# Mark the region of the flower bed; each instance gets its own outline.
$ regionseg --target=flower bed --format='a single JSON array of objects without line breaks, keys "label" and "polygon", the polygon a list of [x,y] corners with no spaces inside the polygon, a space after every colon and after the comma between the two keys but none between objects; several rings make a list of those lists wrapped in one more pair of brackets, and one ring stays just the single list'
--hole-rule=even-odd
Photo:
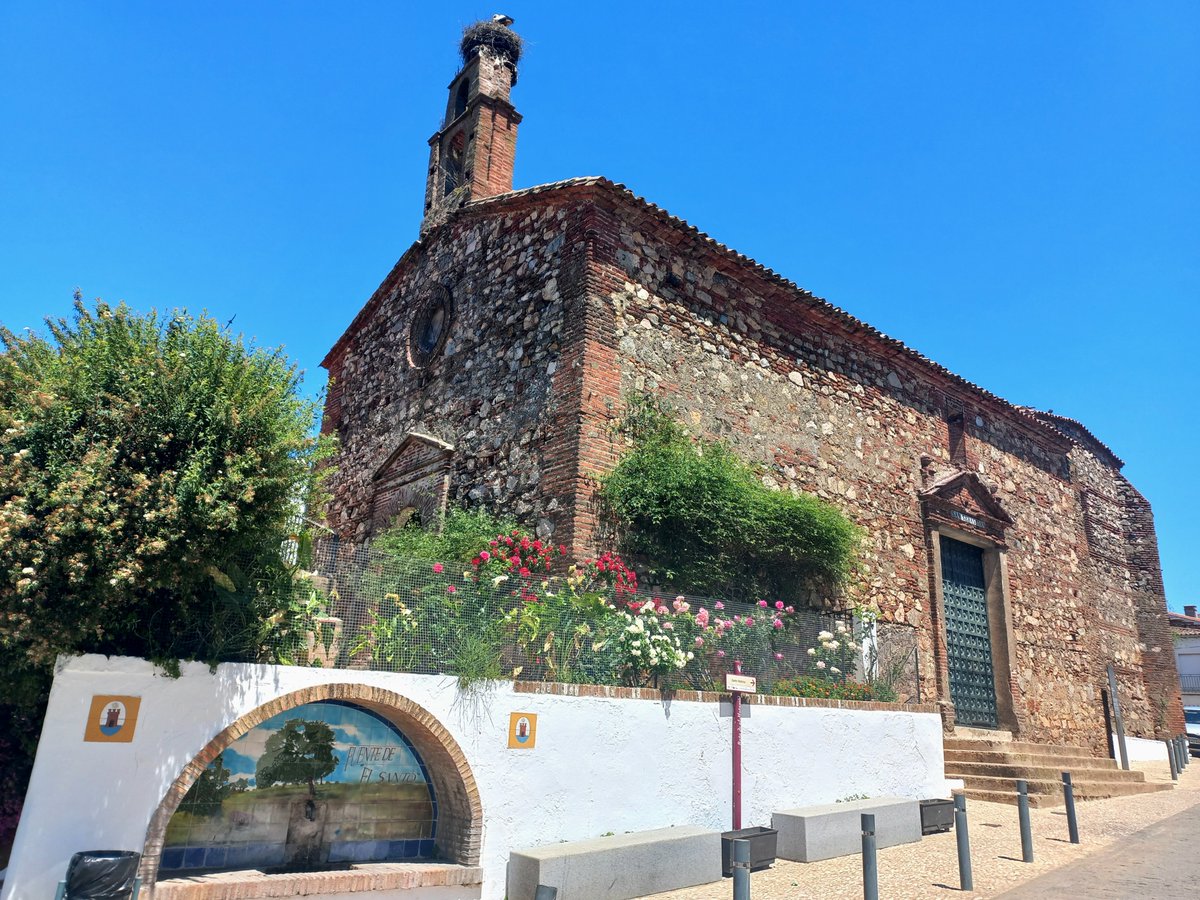
[{"label": "flower bed", "polygon": [[[760,692],[786,695],[856,699],[883,699],[878,689],[865,691],[852,680],[863,672],[863,632],[872,625],[869,610],[833,615],[765,598],[750,604],[662,594],[641,589],[636,574],[613,552],[568,565],[566,549],[513,529],[484,540],[466,560],[457,564],[370,554],[352,560],[319,553],[310,586],[324,586],[323,602],[306,601],[304,614],[314,618],[335,616],[344,623],[336,651],[322,657],[321,664],[456,675],[464,685],[499,678],[717,691],[735,659],[759,679]],[[288,646],[278,646],[277,659],[305,661],[307,656]],[[294,626],[277,632],[284,644],[305,629]]]}]

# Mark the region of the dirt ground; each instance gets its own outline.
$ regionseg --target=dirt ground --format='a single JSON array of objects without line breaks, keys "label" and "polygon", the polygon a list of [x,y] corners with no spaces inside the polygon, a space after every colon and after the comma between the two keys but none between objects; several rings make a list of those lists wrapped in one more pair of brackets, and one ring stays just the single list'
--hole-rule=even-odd
[{"label": "dirt ground", "polygon": [[[1030,810],[1036,861],[1028,864],[1022,862],[1017,806],[968,801],[968,816],[974,874],[974,891],[966,893],[959,890],[956,843],[953,831],[923,838],[920,842],[878,850],[879,895],[887,900],[923,900],[927,898],[990,898],[1112,845],[1119,839],[1200,804],[1200,766],[1189,767],[1173,790],[1129,797],[1077,803],[1081,845],[1069,844],[1066,816],[1062,808]],[[778,860],[771,869],[751,874],[751,900],[797,900],[804,897],[825,900],[859,900],[862,896],[861,856],[857,855],[814,863],[800,863]],[[733,896],[731,879],[706,885],[653,895],[653,900],[725,900]],[[1166,762],[1133,764],[1147,773],[1147,781],[1171,782]]]}]

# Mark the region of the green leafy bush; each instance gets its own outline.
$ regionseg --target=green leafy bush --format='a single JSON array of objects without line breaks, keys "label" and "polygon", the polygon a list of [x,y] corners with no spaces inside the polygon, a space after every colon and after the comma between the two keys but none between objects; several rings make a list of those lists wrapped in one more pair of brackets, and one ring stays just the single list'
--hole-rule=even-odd
[{"label": "green leafy bush", "polygon": [[834,586],[844,582],[852,570],[861,533],[837,508],[812,496],[769,490],[756,472],[721,441],[693,441],[659,400],[643,395],[631,397],[620,431],[632,440],[632,446],[602,483],[600,495],[622,532],[622,550],[680,590],[745,599],[767,596],[799,600],[806,589],[818,584]]},{"label": "green leafy bush", "polygon": [[[291,572],[280,557],[280,544],[297,536],[299,513],[315,496],[317,465],[328,448],[314,436],[318,406],[299,393],[299,373],[279,351],[257,349],[207,316],[136,314],[124,305],[86,307],[77,295],[74,320],[46,320],[50,336],[17,335],[0,325],[0,678],[0,731],[17,722],[33,723],[25,732],[36,736],[54,659],[59,653],[94,652],[146,657],[163,661],[259,658],[268,621],[290,590]],[[8,748],[15,779],[0,780],[0,847],[15,818],[10,792],[22,789],[31,742]]]},{"label": "green leafy bush", "polygon": [[0,330],[0,621],[5,663],[47,665],[61,652],[92,651],[158,658],[216,658],[256,654],[254,624],[266,617],[252,607],[260,594],[235,590],[231,567],[238,563],[253,583],[263,567],[281,568],[279,546],[294,533],[300,507],[312,487],[320,446],[313,434],[317,406],[299,395],[299,372],[279,353],[249,346],[207,316],[139,314],[98,302],[93,313],[77,299],[74,322],[47,320],[52,340]]},{"label": "green leafy bush", "polygon": [[509,533],[515,526],[515,522],[507,518],[494,516],[484,510],[455,508],[450,508],[441,522],[428,525],[413,523],[386,531],[373,540],[371,549],[393,560],[419,559],[447,563],[469,564],[473,557],[496,535]]},{"label": "green leafy bush", "polygon": [[838,680],[817,676],[806,676],[777,681],[770,693],[783,696],[862,701],[894,702],[896,698],[894,692],[880,684],[863,684],[847,680]]}]

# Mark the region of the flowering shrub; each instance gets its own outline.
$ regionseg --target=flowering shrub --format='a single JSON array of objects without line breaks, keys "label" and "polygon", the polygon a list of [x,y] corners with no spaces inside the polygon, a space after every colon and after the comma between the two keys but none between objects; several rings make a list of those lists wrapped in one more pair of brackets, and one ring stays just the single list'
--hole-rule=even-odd
[{"label": "flowering shrub", "polygon": [[815,675],[844,680],[847,675],[854,672],[857,664],[856,656],[861,648],[860,642],[856,640],[852,629],[841,621],[836,621],[834,633],[827,630],[819,631],[817,644],[807,649],[806,653],[810,661],[810,672]]},{"label": "flowering shrub", "polygon": [[683,646],[671,620],[671,612],[665,607],[656,607],[652,599],[643,603],[637,613],[625,612],[618,613],[622,626],[617,633],[618,664],[624,681],[638,683],[644,674],[658,684],[661,677],[684,668],[695,658],[694,652]]},{"label": "flowering shrub", "polygon": [[712,690],[739,659],[768,692],[777,680],[816,675],[837,680],[854,671],[853,660],[860,644],[843,624],[836,624],[805,657],[803,638],[814,614],[776,599],[759,599],[753,605],[639,593],[637,574],[617,555],[610,552],[568,566],[567,549],[510,527],[465,546],[459,564],[429,561],[418,576],[385,584],[355,649],[390,667],[455,673],[462,679],[503,677]]}]

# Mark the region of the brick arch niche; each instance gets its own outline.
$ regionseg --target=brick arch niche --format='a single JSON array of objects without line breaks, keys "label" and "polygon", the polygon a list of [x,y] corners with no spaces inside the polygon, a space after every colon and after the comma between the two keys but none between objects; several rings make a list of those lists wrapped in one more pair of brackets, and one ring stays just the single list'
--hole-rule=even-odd
[{"label": "brick arch niche", "polygon": [[158,806],[149,824],[144,845],[141,873],[146,895],[152,897],[168,825],[184,796],[207,766],[237,739],[262,722],[282,712],[309,703],[330,700],[351,702],[388,720],[406,736],[425,763],[438,805],[437,848],[442,857],[460,865],[475,866],[479,865],[482,839],[482,808],[476,783],[465,757],[456,741],[432,714],[411,700],[391,691],[361,684],[334,683],[309,687],[283,695],[251,711],[217,734],[197,756],[186,765]]}]

